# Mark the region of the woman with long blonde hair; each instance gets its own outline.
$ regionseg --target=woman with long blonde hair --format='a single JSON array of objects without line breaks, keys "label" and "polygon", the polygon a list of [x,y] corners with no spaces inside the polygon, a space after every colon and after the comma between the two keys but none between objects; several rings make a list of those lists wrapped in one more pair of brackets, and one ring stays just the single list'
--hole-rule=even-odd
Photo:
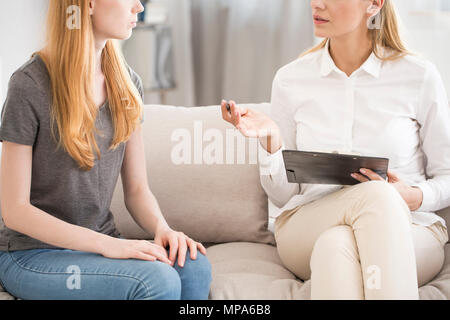
[{"label": "woman with long blonde hair", "polygon": [[[141,79],[125,62],[115,41],[128,39],[143,8],[139,0],[50,0],[47,24],[47,44],[12,75],[2,115],[0,139],[3,143],[1,166],[1,212],[3,221],[0,225],[0,283],[10,294],[23,299],[208,299],[211,276],[211,267],[204,247],[181,232],[173,231],[164,219],[158,204],[147,183],[143,139],[141,125],[143,121],[143,91]],[[116,228],[109,208],[119,174],[121,174],[126,207],[134,219],[144,230],[155,234],[155,242],[122,238]]]},{"label": "woman with long blonde hair", "polygon": [[[281,209],[275,221],[274,230],[278,251],[283,264],[302,280],[311,280],[311,299],[419,299],[418,288],[428,282],[440,272],[444,262],[444,246],[448,239],[448,232],[444,219],[434,212],[450,206],[450,116],[448,100],[439,72],[433,64],[408,52],[401,39],[393,0],[310,0],[316,35],[324,41],[278,71],[273,82],[270,117],[251,109],[236,106],[234,101],[230,101],[231,111],[227,112],[226,101],[222,101],[222,118],[234,125],[246,136],[259,138],[263,156],[260,163],[261,183],[272,202]],[[294,150],[336,152],[390,158],[387,181],[367,167],[352,174],[355,185],[294,184],[288,182],[282,154],[285,149]]]}]

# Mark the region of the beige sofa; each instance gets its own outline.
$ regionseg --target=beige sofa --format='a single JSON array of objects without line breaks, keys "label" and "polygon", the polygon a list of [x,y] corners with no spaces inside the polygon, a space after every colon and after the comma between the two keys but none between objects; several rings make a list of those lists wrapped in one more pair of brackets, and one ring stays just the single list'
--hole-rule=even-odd
[{"label": "beige sofa", "polygon": [[[273,234],[268,228],[273,222],[268,217],[268,199],[260,184],[258,166],[254,161],[256,156],[255,139],[246,139],[221,119],[220,107],[216,106],[191,108],[149,105],[145,109],[144,134],[149,185],[158,200],[163,213],[172,227],[207,245],[208,257],[212,264],[213,280],[210,293],[210,299],[310,299],[310,281],[303,282],[283,266],[278,256]],[[114,214],[117,226],[123,235],[128,238],[151,239],[153,235],[147,234],[136,225],[124,206],[121,181],[119,180],[112,202],[111,209]],[[421,299],[450,299],[450,243],[446,247],[446,257],[445,264],[438,276],[419,290]],[[241,163],[236,160],[227,162],[226,156],[238,148],[237,141],[245,143],[245,160]],[[268,113],[270,104],[255,104],[248,107]],[[450,207],[440,213],[450,224]],[[178,159],[183,156],[191,160],[190,164],[177,164]],[[233,146],[230,139],[226,141],[227,133],[230,138],[234,134],[239,137]],[[183,145],[192,147],[190,155],[181,151]],[[0,292],[0,299],[13,298],[5,292]],[[209,163],[215,156],[219,159],[219,163]]]}]

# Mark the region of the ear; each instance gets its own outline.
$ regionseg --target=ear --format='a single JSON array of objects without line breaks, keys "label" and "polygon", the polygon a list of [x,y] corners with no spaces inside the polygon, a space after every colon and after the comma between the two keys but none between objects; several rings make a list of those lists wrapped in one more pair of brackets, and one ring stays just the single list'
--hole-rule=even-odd
[{"label": "ear", "polygon": [[371,3],[367,10],[367,15],[368,13],[369,17],[372,17],[378,14],[381,10],[384,4],[384,0],[371,0]]},{"label": "ear", "polygon": [[89,3],[89,14],[92,15],[93,15],[95,6],[95,0],[90,0]]}]

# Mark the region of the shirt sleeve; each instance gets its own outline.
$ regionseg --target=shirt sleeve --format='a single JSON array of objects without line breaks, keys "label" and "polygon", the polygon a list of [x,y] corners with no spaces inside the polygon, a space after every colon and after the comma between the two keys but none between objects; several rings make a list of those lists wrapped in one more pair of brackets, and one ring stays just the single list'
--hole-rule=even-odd
[{"label": "shirt sleeve", "polygon": [[[140,76],[136,74],[137,78],[137,83],[136,85],[141,97],[143,103],[144,101],[144,93],[142,80]],[[144,121],[144,115],[145,113],[143,109],[142,111],[142,115],[141,122],[140,121],[141,125]]]},{"label": "shirt sleeve", "polygon": [[37,110],[32,99],[41,94],[35,81],[22,71],[16,71],[11,77],[8,86],[7,96],[1,112],[0,142],[7,141],[30,146],[34,145],[39,129],[39,119]]},{"label": "shirt sleeve", "polygon": [[450,108],[448,99],[443,82],[438,71],[434,65],[429,63],[425,76],[420,96],[419,107],[417,114],[418,121],[421,127],[419,132],[421,145],[423,151],[425,155],[424,163],[427,180],[423,182],[413,185],[421,189],[423,193],[423,200],[421,206],[415,211],[434,212],[450,206]]},{"label": "shirt sleeve", "polygon": [[[140,95],[143,102],[144,102],[144,95],[143,82],[141,78],[130,66],[126,64],[126,66],[130,75],[131,79],[136,87]],[[142,116],[140,123],[142,124],[144,121],[144,111],[143,109]]]},{"label": "shirt sleeve", "polygon": [[286,100],[286,96],[281,83],[279,73],[277,73],[273,82],[270,112],[270,117],[278,125],[283,142],[282,146],[279,150],[272,154],[268,152],[259,144],[259,162],[260,178],[261,184],[266,193],[273,204],[280,208],[284,206],[294,195],[299,193],[300,187],[298,183],[289,183],[286,175],[284,162],[282,154],[282,150],[296,150],[296,125],[293,112]]},{"label": "shirt sleeve", "polygon": [[136,78],[135,83],[141,97],[142,101],[144,101],[144,95],[143,84],[142,80],[140,76],[136,74]]}]

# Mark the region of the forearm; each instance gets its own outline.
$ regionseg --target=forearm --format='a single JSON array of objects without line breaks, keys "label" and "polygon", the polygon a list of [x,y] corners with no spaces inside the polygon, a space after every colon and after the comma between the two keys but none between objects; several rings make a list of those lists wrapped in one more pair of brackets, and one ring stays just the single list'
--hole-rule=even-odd
[{"label": "forearm", "polygon": [[154,233],[157,229],[169,227],[164,217],[163,216],[159,206],[157,200],[153,194],[147,187],[143,189],[132,193],[125,196],[125,204],[127,209],[131,215],[141,228],[146,231],[150,233]]},{"label": "forearm", "polygon": [[279,150],[282,146],[282,139],[280,135],[274,130],[271,135],[270,135],[266,137],[261,137],[260,136],[259,141],[261,145],[268,153],[272,154]]},{"label": "forearm", "polygon": [[43,242],[54,246],[73,250],[97,253],[101,253],[102,242],[111,238],[111,237],[86,228],[71,224],[57,218],[30,204],[15,207],[14,209],[15,215],[13,219],[9,219],[7,227],[13,230]]},{"label": "forearm", "polygon": [[413,186],[415,187],[411,187],[410,195],[406,201],[407,204],[411,210],[412,211],[416,211],[422,205],[423,199],[423,193],[421,189],[417,187]]}]

